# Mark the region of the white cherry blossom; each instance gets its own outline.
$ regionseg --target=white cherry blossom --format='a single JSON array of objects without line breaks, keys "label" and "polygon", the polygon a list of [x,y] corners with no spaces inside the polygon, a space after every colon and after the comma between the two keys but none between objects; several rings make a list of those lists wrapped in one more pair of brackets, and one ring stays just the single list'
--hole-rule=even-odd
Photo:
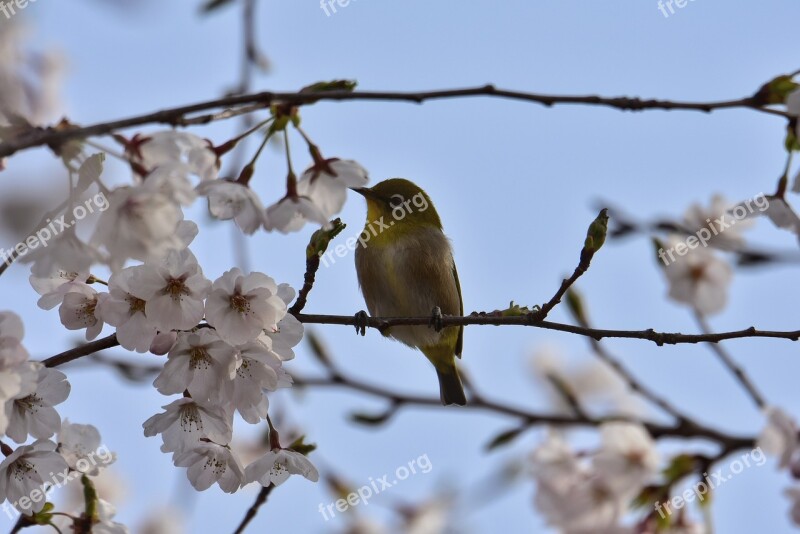
[{"label": "white cherry blossom", "polygon": [[333,158],[325,161],[321,161],[305,171],[297,182],[297,191],[299,195],[309,198],[327,219],[340,212],[346,200],[348,188],[357,188],[365,186],[369,180],[367,171],[356,161]]},{"label": "white cherry blossom", "polygon": [[108,450],[102,443],[101,436],[97,428],[89,424],[70,423],[69,420],[64,420],[58,435],[58,451],[73,470],[93,476],[97,476],[100,472],[100,468],[108,466],[116,460],[116,455]]},{"label": "white cherry blossom", "polygon": [[[41,511],[45,503],[45,498],[35,502],[30,498],[34,490],[41,492],[43,485],[48,482],[52,484],[52,473],[61,473],[68,469],[66,462],[55,450],[56,446],[51,440],[37,440],[33,444],[19,447],[15,450],[0,463],[0,502],[7,499],[10,503],[17,503],[16,507],[21,513],[29,515]],[[25,508],[24,504],[30,505]]]},{"label": "white cherry blossom", "polygon": [[151,437],[161,433],[163,441],[162,452],[177,452],[192,448],[203,438],[222,445],[226,445],[230,442],[232,435],[232,419],[222,408],[202,405],[189,398],[181,398],[163,407],[165,412],[151,417],[143,425],[145,437]]},{"label": "white cherry blossom", "polygon": [[24,443],[30,435],[38,439],[48,439],[61,429],[61,419],[54,406],[64,402],[69,395],[71,388],[66,376],[58,370],[46,368],[42,364],[31,362],[29,364],[37,376],[37,380],[33,388],[25,388],[11,401],[6,404],[6,411],[9,422],[5,434],[17,443]]},{"label": "white cherry blossom", "polygon": [[109,292],[108,296],[99,303],[96,309],[96,315],[101,318],[104,322],[116,327],[116,336],[121,346],[129,350],[143,353],[148,351],[157,333],[156,325],[148,319],[145,309],[147,302],[131,294],[131,286],[137,274],[146,267],[140,266],[126,268],[112,274],[108,282]]},{"label": "white cherry blossom", "polygon": [[248,186],[234,181],[218,179],[211,181],[206,181],[199,184],[196,189],[200,195],[207,196],[209,212],[215,217],[222,220],[233,219],[239,228],[246,234],[252,234],[264,224],[265,216],[265,209],[257,194]]},{"label": "white cherry blossom", "polygon": [[[726,262],[715,255],[711,250],[704,248],[691,249],[683,256],[674,255],[675,260],[667,264],[664,269],[669,285],[669,297],[678,302],[687,304],[703,315],[708,315],[722,311],[728,302],[728,290],[732,279],[733,273],[731,266]],[[670,250],[675,249],[675,244],[681,242],[674,237],[670,242]]]},{"label": "white cherry blossom", "polygon": [[237,267],[225,273],[213,283],[212,290],[206,302],[205,313],[208,323],[216,328],[221,338],[236,346],[257,338],[264,329],[274,329],[287,312],[286,304],[278,294],[278,286],[271,277],[257,272],[245,275]]},{"label": "white cherry blossom", "polygon": [[184,173],[197,175],[201,180],[211,180],[217,177],[219,167],[217,157],[210,142],[187,132],[172,130],[166,130],[143,135],[137,135],[130,143],[129,153],[133,156],[135,161],[151,172],[164,165],[174,165],[179,164],[185,169]]},{"label": "white cherry blossom", "polygon": [[240,462],[229,448],[215,443],[200,442],[193,448],[175,454],[174,462],[177,467],[187,467],[187,475],[193,487],[198,491],[204,491],[216,482],[225,493],[235,493],[241,486],[244,479],[244,470]]},{"label": "white cherry blossom", "polygon": [[283,483],[293,474],[301,475],[314,483],[320,478],[317,470],[307,457],[302,454],[289,449],[273,449],[260,458],[246,467],[245,472],[245,482],[257,482],[266,487],[271,483],[277,486]]},{"label": "white cherry blossom", "polygon": [[63,301],[59,309],[59,314],[62,324],[69,330],[80,330],[86,328],[85,338],[89,341],[94,339],[101,333],[104,322],[97,316],[96,311],[98,305],[103,298],[107,297],[107,293],[99,294],[89,286],[75,286],[72,291],[64,295]]},{"label": "white cherry blossom", "polygon": [[187,390],[193,398],[201,402],[209,402],[222,405],[230,396],[238,362],[236,349],[221,339],[215,330],[208,328],[202,328],[195,332],[182,332],[178,334],[177,341],[169,352],[168,361],[154,382],[156,389],[164,395],[177,394]]},{"label": "white cherry blossom", "polygon": [[212,285],[203,275],[202,270],[193,254],[187,249],[180,251],[170,251],[165,259],[159,262],[146,263],[142,269],[137,271],[129,286],[130,293],[146,302],[145,313],[148,319],[161,331],[176,329],[187,330],[196,326],[203,317],[204,300]]},{"label": "white cherry blossom", "polygon": [[796,419],[779,407],[770,406],[763,409],[767,422],[758,439],[757,444],[766,454],[778,457],[780,469],[788,467],[794,454],[798,448],[798,427]]}]

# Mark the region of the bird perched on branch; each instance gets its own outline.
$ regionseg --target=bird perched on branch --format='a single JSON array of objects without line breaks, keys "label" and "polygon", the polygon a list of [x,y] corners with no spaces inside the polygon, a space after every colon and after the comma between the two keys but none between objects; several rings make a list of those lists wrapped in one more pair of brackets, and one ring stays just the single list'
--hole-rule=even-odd
[{"label": "bird perched on branch", "polygon": [[367,204],[367,220],[356,250],[355,259],[359,283],[370,315],[386,317],[411,317],[432,314],[431,326],[391,326],[382,333],[421,351],[435,367],[438,376],[442,405],[466,405],[466,399],[455,361],[456,356],[461,357],[463,341],[463,326],[441,328],[442,315],[464,315],[461,289],[450,243],[443,231],[440,218],[427,193],[411,181],[395,178],[381,182],[371,188],[358,188],[353,190],[365,197]]}]

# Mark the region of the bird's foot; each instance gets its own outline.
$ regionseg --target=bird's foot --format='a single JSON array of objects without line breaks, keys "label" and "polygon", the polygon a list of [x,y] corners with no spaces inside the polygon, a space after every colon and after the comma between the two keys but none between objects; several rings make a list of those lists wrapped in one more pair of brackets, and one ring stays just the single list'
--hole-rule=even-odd
[{"label": "bird's foot", "polygon": [[443,315],[440,307],[437,306],[433,308],[429,326],[435,330],[436,332],[440,332],[443,328]]},{"label": "bird's foot", "polygon": [[367,313],[363,310],[357,312],[354,317],[355,321],[355,327],[357,335],[359,334],[365,337],[369,317]]}]

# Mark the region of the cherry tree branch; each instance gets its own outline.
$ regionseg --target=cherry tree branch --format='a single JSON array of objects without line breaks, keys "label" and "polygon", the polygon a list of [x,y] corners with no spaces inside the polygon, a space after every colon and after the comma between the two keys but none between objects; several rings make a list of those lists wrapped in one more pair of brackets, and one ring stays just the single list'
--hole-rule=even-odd
[{"label": "cherry tree branch", "polygon": [[[721,345],[717,344],[709,344],[710,349],[716,354],[724,366],[731,372],[759,409],[762,410],[767,404],[763,396],[759,391],[751,379],[743,369]],[[695,312],[695,318],[702,331],[706,334],[711,333],[711,329],[705,317],[702,314]]]},{"label": "cherry tree branch", "polygon": [[[547,425],[563,427],[586,426],[596,427],[609,421],[628,421],[642,423],[655,440],[662,437],[685,438],[704,438],[716,442],[726,454],[742,449],[752,448],[757,438],[750,436],[744,437],[730,435],[711,428],[685,419],[673,425],[666,425],[635,420],[628,417],[611,416],[595,418],[582,413],[567,415],[543,414],[479,397],[473,397],[459,410],[482,411],[511,417],[520,420],[520,431],[543,425]],[[384,389],[378,386],[346,376],[337,371],[328,377],[320,378],[307,378],[292,374],[295,387],[341,388],[356,391],[385,399],[391,403],[387,412],[369,419],[374,424],[384,423],[403,406],[419,406],[442,409],[441,400],[433,397],[409,395]],[[454,408],[443,408],[450,410]]]},{"label": "cherry tree branch", "polygon": [[[724,340],[746,338],[772,338],[796,341],[800,338],[800,330],[788,331],[776,331],[760,330],[753,327],[735,331],[699,334],[690,334],[659,332],[652,329],[642,330],[623,330],[591,328],[549,321],[538,321],[534,313],[508,316],[499,311],[493,312],[475,312],[467,316],[443,316],[441,323],[443,327],[454,326],[488,325],[497,326],[524,326],[564,332],[583,336],[598,340],[607,338],[637,339],[650,341],[660,346],[665,345],[708,343],[716,343]],[[380,330],[395,326],[408,325],[430,325],[430,317],[368,317],[363,319],[353,316],[302,314],[295,315],[299,321],[305,323],[356,326],[364,324],[368,327]]]},{"label": "cherry tree branch", "polygon": [[55,367],[66,364],[78,359],[119,345],[116,334],[111,335],[85,344],[66,351],[46,359],[41,362],[47,367]]},{"label": "cherry tree branch", "polygon": [[244,518],[235,531],[234,534],[240,534],[244,532],[248,525],[256,516],[260,507],[264,504],[269,496],[276,486],[272,484],[268,486],[262,487],[254,502],[246,513]]},{"label": "cherry tree branch", "polygon": [[[621,361],[608,351],[601,341],[590,337],[589,342],[596,357],[611,367],[633,392],[637,393],[673,417],[678,423],[689,422],[690,418],[675,407],[663,397],[637,379],[630,370],[623,365]],[[587,328],[592,326],[579,295],[574,290],[568,293],[569,307],[573,317],[580,326]]]},{"label": "cherry tree branch", "polygon": [[[0,157],[6,157],[25,149],[40,146],[56,147],[67,141],[103,135],[129,128],[149,124],[165,124],[173,126],[182,126],[190,124],[204,124],[235,115],[239,107],[248,106],[250,110],[268,108],[274,104],[298,106],[312,104],[322,101],[340,102],[349,101],[389,101],[410,102],[420,104],[428,101],[481,96],[507,99],[540,104],[548,107],[559,104],[602,106],[625,111],[664,110],[688,110],[706,112],[727,109],[749,109],[782,117],[789,117],[786,112],[764,106],[753,96],[728,101],[689,102],[631,97],[605,97],[594,95],[555,95],[500,89],[491,84],[473,87],[416,92],[392,91],[352,91],[340,90],[313,92],[283,92],[267,91],[242,95],[233,95],[188,105],[180,106],[140,115],[81,127],[63,126],[43,128],[32,128],[0,144]],[[197,115],[203,112],[221,110],[202,115]]]},{"label": "cherry tree branch", "polygon": [[[652,329],[644,330],[620,330],[592,328],[548,321],[537,321],[533,314],[514,316],[506,316],[475,312],[468,316],[443,316],[441,323],[443,327],[454,326],[488,325],[497,326],[526,326],[570,333],[598,340],[606,338],[636,339],[650,341],[660,346],[667,345],[709,343],[717,343],[724,340],[747,338],[770,338],[797,341],[800,337],[800,330],[790,331],[773,331],[759,330],[753,327],[735,331],[698,334],[687,334],[664,332],[659,332]],[[352,326],[365,325],[380,331],[390,327],[406,325],[419,326],[430,326],[430,317],[368,317],[364,319],[352,316],[307,314],[299,313],[294,315],[301,323]],[[109,336],[66,351],[46,359],[42,362],[48,367],[54,367],[65,364],[85,356],[119,345],[115,333]]]}]

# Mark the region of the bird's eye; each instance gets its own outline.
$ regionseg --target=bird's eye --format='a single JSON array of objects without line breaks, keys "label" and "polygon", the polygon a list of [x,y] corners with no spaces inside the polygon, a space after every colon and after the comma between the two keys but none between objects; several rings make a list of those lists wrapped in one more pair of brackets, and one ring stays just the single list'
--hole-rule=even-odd
[{"label": "bird's eye", "polygon": [[395,208],[399,207],[403,205],[404,199],[402,195],[398,194],[394,194],[389,201],[390,206],[394,208]]}]

